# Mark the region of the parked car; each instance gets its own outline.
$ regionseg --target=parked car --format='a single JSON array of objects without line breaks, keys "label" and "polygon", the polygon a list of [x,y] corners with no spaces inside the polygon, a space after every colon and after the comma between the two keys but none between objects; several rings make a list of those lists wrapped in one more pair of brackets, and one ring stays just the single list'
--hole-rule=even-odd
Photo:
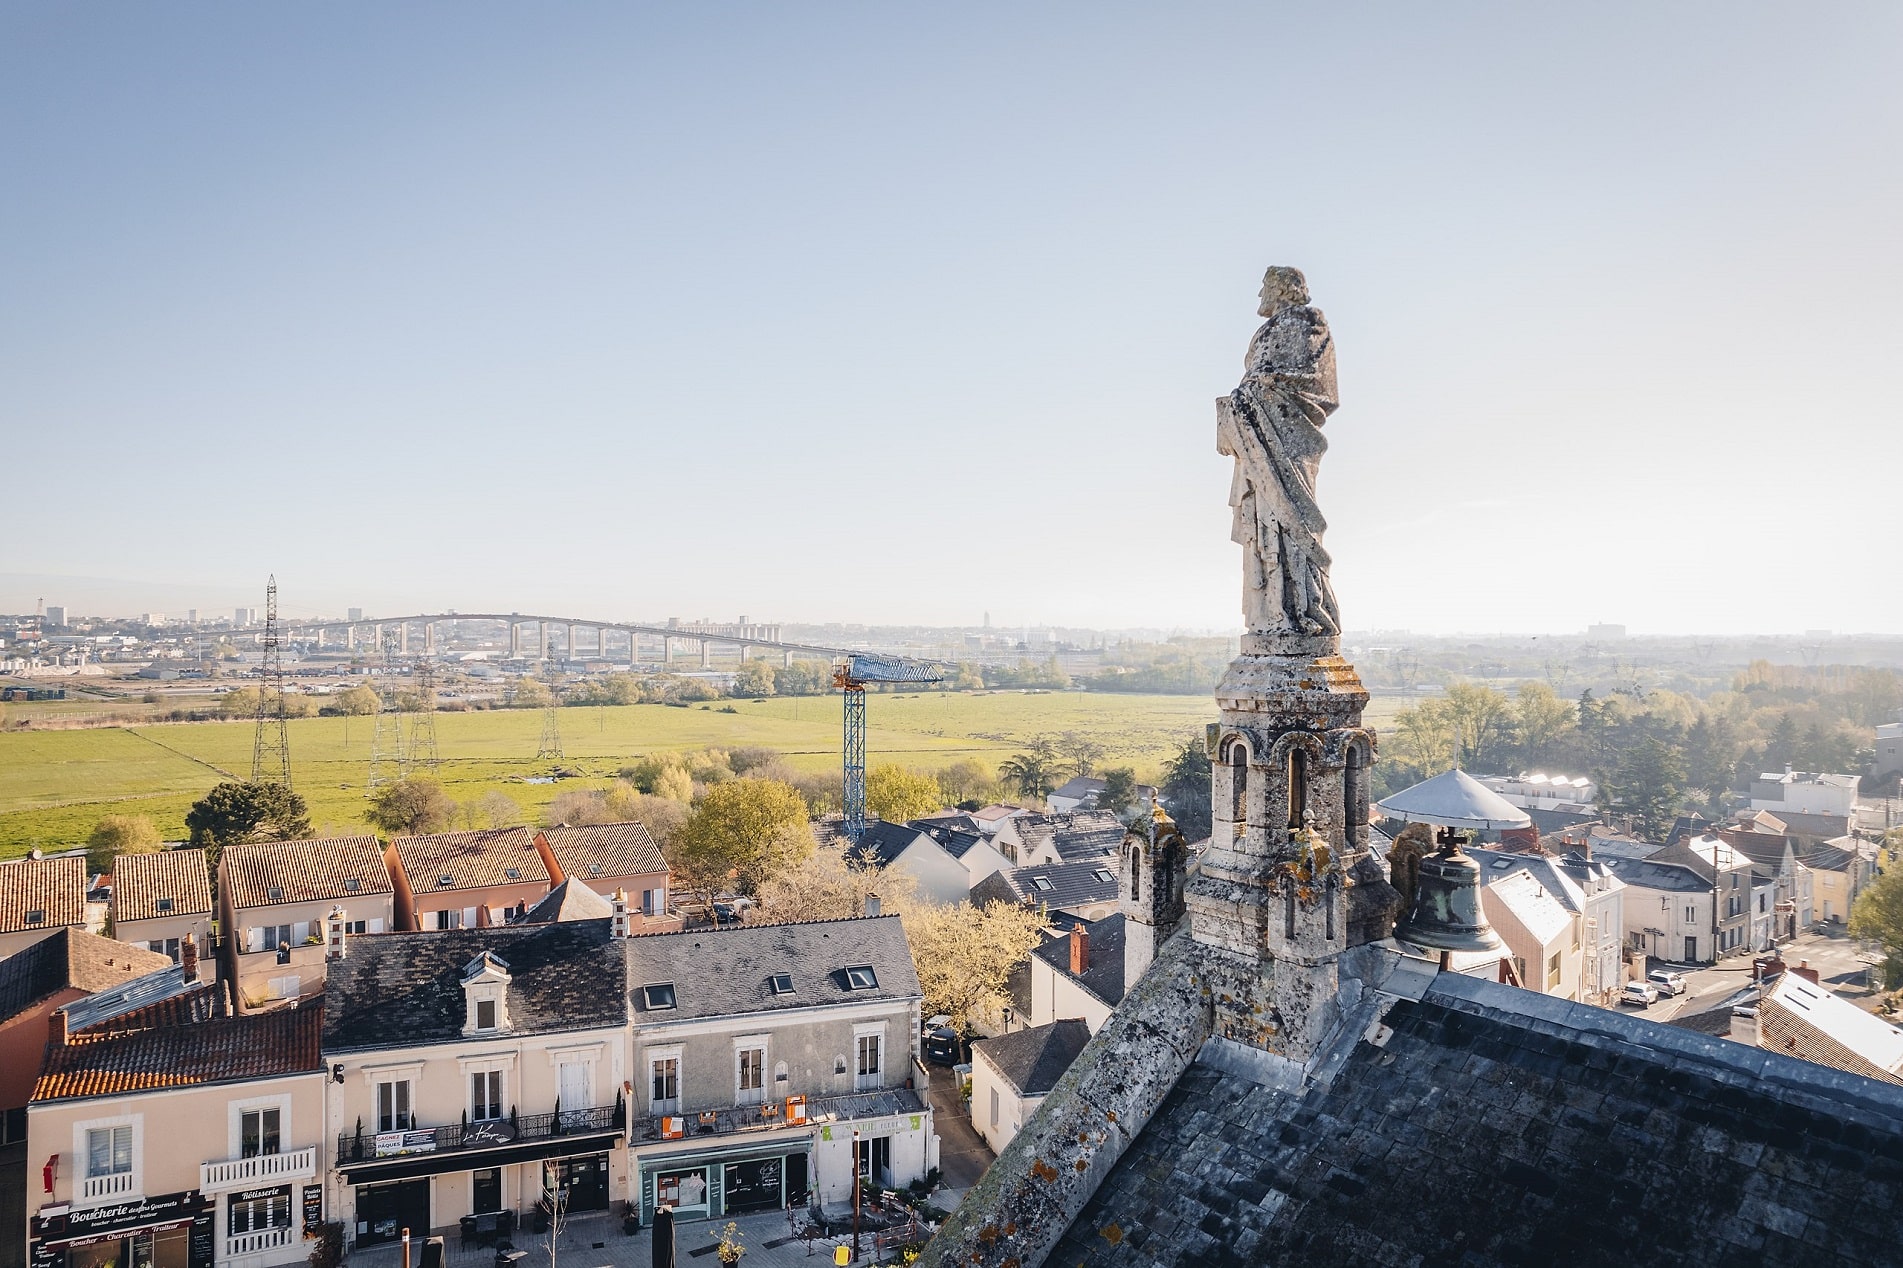
[{"label": "parked car", "polygon": [[1648,975],[1648,981],[1655,985],[1662,996],[1675,997],[1686,992],[1690,988],[1683,974],[1668,970],[1653,970]]},{"label": "parked car", "polygon": [[1620,997],[1621,1004],[1638,1007],[1648,1007],[1659,999],[1659,989],[1650,982],[1636,982],[1626,982]]},{"label": "parked car", "polygon": [[961,1059],[962,1053],[958,1032],[947,1025],[929,1026],[924,1033],[922,1046],[925,1058],[930,1063],[948,1066],[956,1065]]}]

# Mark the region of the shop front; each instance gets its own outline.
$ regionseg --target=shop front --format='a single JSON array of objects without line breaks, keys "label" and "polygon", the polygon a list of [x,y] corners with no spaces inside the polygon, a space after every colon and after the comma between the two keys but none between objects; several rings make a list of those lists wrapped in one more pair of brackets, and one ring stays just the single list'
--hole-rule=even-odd
[{"label": "shop front", "polygon": [[729,1142],[722,1145],[651,1153],[636,1157],[637,1181],[642,1220],[650,1223],[657,1206],[670,1205],[680,1219],[697,1219],[806,1206],[810,1193],[812,1134],[803,1133],[776,1141]]},{"label": "shop front", "polygon": [[501,1237],[500,1227],[533,1227],[538,1211],[546,1211],[551,1190],[560,1191],[563,1208],[572,1214],[609,1210],[615,1195],[613,1151],[621,1139],[618,1128],[606,1132],[527,1143],[506,1141],[492,1148],[422,1153],[345,1164],[339,1171],[353,1209],[345,1218],[355,1244],[366,1247],[396,1241],[406,1227],[415,1235],[448,1233],[460,1229],[483,1240]]},{"label": "shop front", "polygon": [[215,1257],[215,1204],[196,1189],[76,1210],[64,1206],[43,1208],[31,1221],[29,1244],[29,1268],[213,1268]]}]

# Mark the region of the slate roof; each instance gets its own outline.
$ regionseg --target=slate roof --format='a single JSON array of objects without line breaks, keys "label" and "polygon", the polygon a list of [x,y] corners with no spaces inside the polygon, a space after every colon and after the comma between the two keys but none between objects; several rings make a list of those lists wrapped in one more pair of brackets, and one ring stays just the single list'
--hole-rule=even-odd
[{"label": "slate roof", "polygon": [[320,1046],[324,1012],[322,998],[309,1005],[240,1016],[216,1016],[196,1021],[159,1020],[148,1027],[73,1034],[66,1045],[48,1045],[33,1102],[108,1096],[226,1082],[239,1082],[322,1070],[323,1062]]},{"label": "slate roof", "polygon": [[145,974],[172,967],[170,958],[141,947],[70,928],[63,929],[0,961],[0,1022],[13,1018],[60,991],[75,989],[89,993],[118,986]]},{"label": "slate roof", "polygon": [[347,901],[365,895],[390,894],[393,888],[381,846],[373,835],[236,844],[225,848],[220,858],[221,881],[238,911],[287,903],[330,900]]},{"label": "slate roof", "polygon": [[215,983],[188,981],[181,966],[170,965],[169,958],[166,966],[119,985],[106,987],[64,1006],[70,1029],[98,1032],[143,1029],[156,1025],[205,1020],[217,1014],[223,1006],[220,991]]},{"label": "slate roof", "polygon": [[[1618,878],[1627,885],[1663,891],[1710,894],[1711,884],[1689,866],[1656,863],[1649,859],[1615,858],[1603,859]],[[1601,857],[1595,852],[1595,862]]]},{"label": "slate roof", "polygon": [[[419,898],[430,893],[534,883],[548,884],[552,880],[531,835],[525,827],[400,837],[391,842],[413,891]],[[449,885],[440,883],[444,876],[451,878]]]},{"label": "slate roof", "polygon": [[1798,857],[1801,862],[1814,869],[1829,871],[1846,871],[1857,856],[1855,848],[1847,848],[1834,842],[1823,842],[1798,850]]},{"label": "slate roof", "polygon": [[[115,856],[111,905],[114,921],[130,921],[186,915],[210,915],[212,906],[206,851],[196,848],[183,848],[136,854],[124,854]],[[159,910],[159,902],[169,898],[170,910]]]},{"label": "slate roof", "polygon": [[1342,1067],[1293,1091],[1279,1091],[1201,1062],[1192,1064],[1044,1262],[1055,1265],[1202,1265],[1216,1263],[1435,1265],[1893,1263],[1903,1198],[1903,1089],[1616,1013],[1452,974],[1439,974],[1418,1002],[1396,1002],[1383,1019],[1382,1046],[1351,1035]]},{"label": "slate roof", "polygon": [[1070,1018],[977,1041],[972,1046],[974,1052],[981,1053],[1005,1080],[1023,1097],[1047,1094],[1090,1039],[1090,1031],[1082,1019]]},{"label": "slate roof", "polygon": [[1100,778],[1080,775],[1073,777],[1049,795],[1053,798],[1063,798],[1071,800],[1086,801],[1099,795],[1106,787],[1106,781]]},{"label": "slate roof", "polygon": [[[42,929],[49,932],[60,927],[84,927],[88,877],[84,855],[73,855],[50,858],[14,860],[0,864],[0,934]],[[28,920],[29,914],[39,912],[39,919]]]},{"label": "slate roof", "polygon": [[514,1034],[548,1033],[624,1025],[622,941],[612,938],[608,920],[586,921],[358,936],[350,939],[347,958],[328,964],[324,1049],[337,1051],[461,1041],[467,1011],[461,976],[468,963],[486,950],[508,963],[511,979],[505,1001]]},{"label": "slate roof", "polygon": [[1558,904],[1574,914],[1584,914],[1586,895],[1579,879],[1569,873],[1562,860],[1544,855],[1528,855],[1468,846],[1465,850],[1480,867],[1482,884],[1492,885],[1510,876],[1522,873],[1530,875],[1536,883],[1547,891]]},{"label": "slate roof", "polygon": [[1068,814],[1041,814],[1021,816],[1015,820],[1014,827],[1021,846],[1019,858],[1028,858],[1048,845],[1062,859],[1068,862],[1096,859],[1115,852],[1121,844],[1125,831],[1123,824],[1111,812],[1079,811]]},{"label": "slate roof", "polygon": [[983,834],[983,827],[971,813],[957,810],[946,810],[909,821],[909,825],[934,834],[934,829],[939,827],[973,833]]},{"label": "slate roof", "polygon": [[1117,867],[1114,859],[1096,858],[1085,861],[1002,869],[985,878],[972,891],[973,901],[1014,901],[1036,904],[1055,910],[1069,909],[1116,901],[1118,896]]},{"label": "slate roof", "polygon": [[1047,939],[1033,949],[1032,954],[1048,963],[1060,974],[1076,982],[1101,1002],[1113,1007],[1121,1001],[1126,991],[1124,948],[1124,916],[1119,913],[1085,925],[1089,941],[1089,966],[1082,976],[1070,973],[1069,939],[1065,938]]},{"label": "slate roof", "polygon": [[[875,820],[868,823],[853,853],[870,853],[881,866],[890,865],[925,834],[918,828],[896,823]],[[842,834],[837,837],[843,848],[846,840]]]},{"label": "slate roof", "polygon": [[[637,1024],[770,1012],[776,1010],[918,998],[922,991],[898,916],[885,916],[782,924],[742,925],[724,928],[642,935],[623,940],[630,1005]],[[672,983],[677,1004],[671,1009],[648,1009],[643,986]],[[845,968],[867,964],[875,971],[876,987],[849,989]],[[776,996],[769,986],[774,973],[791,976],[793,992]]]},{"label": "slate roof", "polygon": [[584,826],[557,825],[540,833],[565,876],[576,877],[586,880],[605,877],[626,877],[669,872],[668,865],[645,825],[637,821]]},{"label": "slate roof", "polygon": [[953,820],[914,820],[910,825],[927,835],[952,858],[961,860],[971,848],[988,840],[968,817],[960,816],[970,827]]},{"label": "slate roof", "polygon": [[582,920],[613,919],[613,904],[579,879],[569,878],[558,885],[513,923],[534,924]]}]

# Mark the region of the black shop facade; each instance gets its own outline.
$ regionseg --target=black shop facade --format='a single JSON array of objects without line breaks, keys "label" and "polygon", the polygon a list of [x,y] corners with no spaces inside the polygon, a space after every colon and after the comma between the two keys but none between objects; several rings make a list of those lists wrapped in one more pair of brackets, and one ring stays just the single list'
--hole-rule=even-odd
[{"label": "black shop facade", "polygon": [[67,1206],[44,1206],[29,1222],[28,1268],[214,1268],[216,1257],[215,1199],[195,1189],[181,1192],[138,1197],[122,1202],[74,1209]]}]

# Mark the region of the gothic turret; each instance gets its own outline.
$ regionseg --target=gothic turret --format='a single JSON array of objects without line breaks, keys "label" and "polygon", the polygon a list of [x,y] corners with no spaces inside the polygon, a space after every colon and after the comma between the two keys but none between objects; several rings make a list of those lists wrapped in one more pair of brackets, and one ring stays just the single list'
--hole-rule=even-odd
[{"label": "gothic turret", "polygon": [[1187,845],[1180,830],[1160,805],[1155,805],[1149,816],[1134,823],[1122,842],[1119,875],[1119,905],[1124,918],[1125,991],[1129,990],[1154,960],[1157,948],[1179,925],[1184,915],[1184,889]]}]

